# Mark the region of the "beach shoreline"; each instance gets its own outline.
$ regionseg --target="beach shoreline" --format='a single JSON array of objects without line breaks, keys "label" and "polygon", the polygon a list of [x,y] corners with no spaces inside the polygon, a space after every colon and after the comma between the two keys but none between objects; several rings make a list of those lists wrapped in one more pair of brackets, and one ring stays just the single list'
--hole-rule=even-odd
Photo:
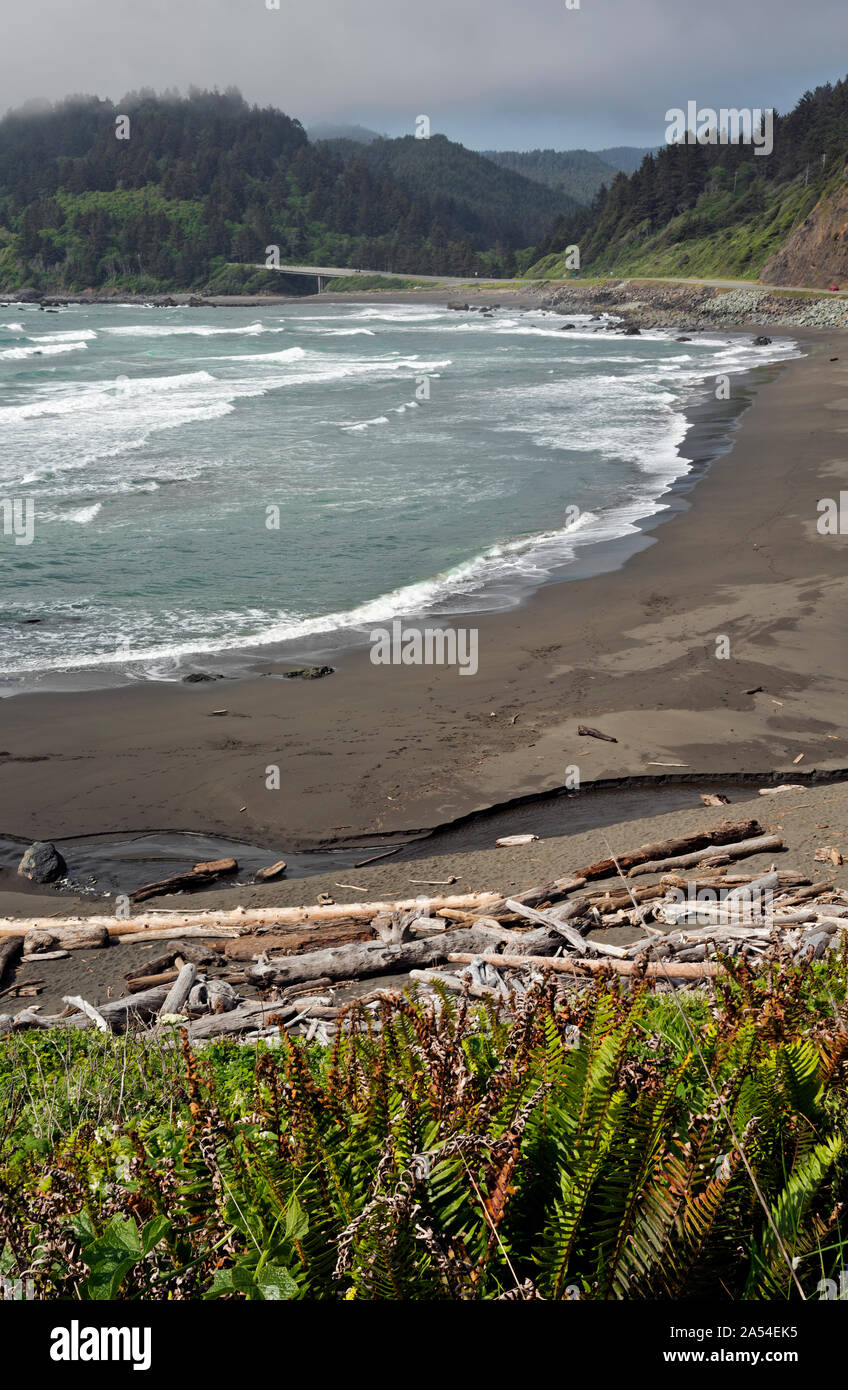
[{"label": "beach shoreline", "polygon": [[[570,554],[545,562],[534,579],[513,575],[510,580],[482,585],[474,595],[448,592],[442,600],[420,609],[399,610],[384,621],[425,627],[429,624],[455,627],[484,615],[512,613],[545,586],[592,577],[622,568],[631,555],[653,543],[653,532],[689,506],[688,495],[716,459],[731,449],[737,428],[762,385],[776,380],[788,359],[774,359],[733,374],[733,399],[715,400],[706,375],[682,393],[675,410],[685,422],[685,433],[677,448],[679,466],[673,479],[657,483],[639,504],[639,514],[628,517],[624,528],[599,537],[596,526],[574,532]],[[133,674],[133,660],[21,673],[0,676],[0,699],[44,693],[70,693],[123,688],[152,680],[166,684],[247,680],[257,677],[283,678],[294,668],[338,661],[345,653],[366,651],[376,620],[363,626],[344,623],[300,637],[185,651],[168,677],[157,670],[152,676],[140,658],[136,664],[142,674]],[[734,328],[721,333],[729,342],[749,343],[750,333]],[[785,334],[786,345],[799,347],[796,336]]]},{"label": "beach shoreline", "polygon": [[[679,389],[672,415],[683,431],[671,452],[677,459],[658,474],[648,463],[644,475],[645,494],[621,500],[621,507],[607,505],[569,522],[570,506],[563,510],[563,520],[530,536],[499,537],[508,553],[514,543],[536,563],[491,564],[475,576],[475,584],[468,584],[462,571],[492,560],[487,549],[479,553],[468,540],[457,570],[435,574],[424,568],[399,588],[368,594],[346,609],[344,602],[324,618],[322,609],[304,615],[299,635],[246,634],[237,630],[215,635],[214,644],[198,633],[195,646],[163,646],[155,651],[127,651],[124,661],[114,655],[74,658],[29,670],[27,661],[0,676],[0,702],[12,696],[117,689],[142,681],[171,682],[284,676],[293,664],[324,664],[366,648],[376,621],[447,624],[454,627],[481,614],[509,613],[540,588],[619,569],[632,554],[652,543],[651,532],[688,506],[687,497],[703,472],[732,445],[734,433],[760,385],[776,378],[787,359],[759,349],[751,353],[751,329],[708,325],[689,330],[694,338],[702,334],[745,353],[745,368],[732,365],[725,381],[729,399],[712,390],[712,375],[720,368],[701,365]],[[633,334],[633,318],[625,306],[595,314],[600,325],[590,327],[601,343]],[[776,343],[775,353],[798,351],[798,331],[781,329],[762,342]],[[669,346],[677,330],[660,323],[648,325]],[[587,324],[560,324],[561,331],[577,327],[577,342],[585,341]],[[534,302],[534,309],[569,317],[568,313]],[[444,292],[428,292],[428,299],[445,306]],[[380,603],[385,611],[380,620],[370,615]],[[404,296],[390,297],[392,307],[407,302]],[[361,303],[370,301],[374,292],[362,292]]]},{"label": "beach shoreline", "polygon": [[[374,666],[365,650],[333,652],[334,675],[313,682],[263,677],[215,684],[134,686],[120,689],[10,696],[0,704],[0,831],[33,838],[177,827],[295,849],[428,828],[512,798],[561,787],[574,766],[582,781],[655,772],[677,763],[695,773],[791,772],[801,754],[805,770],[848,766],[848,736],[839,728],[848,682],[841,628],[848,589],[843,560],[844,538],[817,533],[817,501],[840,494],[842,420],[848,401],[844,365],[827,360],[847,347],[845,331],[792,330],[809,356],[787,363],[757,394],[734,436],[733,446],[701,474],[680,510],[615,570],[544,587],[510,612],[475,615],[481,666],[474,680],[445,667]],[[578,736],[579,722],[602,728],[616,744]],[[729,657],[717,657],[716,637],[729,639]],[[279,788],[266,785],[279,767]]]}]

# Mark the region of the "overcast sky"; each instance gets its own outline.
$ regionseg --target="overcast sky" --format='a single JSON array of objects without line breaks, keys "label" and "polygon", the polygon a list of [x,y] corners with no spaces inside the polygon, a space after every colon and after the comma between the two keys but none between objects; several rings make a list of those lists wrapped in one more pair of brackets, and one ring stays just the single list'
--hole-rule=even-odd
[{"label": "overcast sky", "polygon": [[473,148],[600,147],[615,144],[656,145],[664,139],[666,109],[697,100],[701,106],[791,107],[805,88],[843,76],[848,68],[848,2],[840,0],[580,0],[580,9],[569,10],[564,0],[279,0],[279,11],[265,7],[275,0],[0,0],[0,110],[39,97],[53,100],[78,91],[116,98],[137,87],[237,86],[249,100],[277,106],[306,123],[351,120],[393,135],[413,132],[417,115],[428,114],[432,127]]}]

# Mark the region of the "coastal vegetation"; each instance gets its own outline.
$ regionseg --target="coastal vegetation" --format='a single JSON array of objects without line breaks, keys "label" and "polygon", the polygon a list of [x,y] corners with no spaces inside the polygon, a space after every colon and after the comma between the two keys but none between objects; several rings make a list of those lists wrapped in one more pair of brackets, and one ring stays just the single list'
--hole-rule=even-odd
[{"label": "coastal vegetation", "polygon": [[848,79],[807,91],[790,114],[775,117],[773,152],[759,158],[750,144],[673,144],[647,156],[630,178],[622,173],[584,209],[561,220],[540,246],[530,274],[558,278],[566,276],[565,247],[579,244],[582,264],[592,274],[653,275],[774,279],[778,283],[812,283],[845,268],[847,219],[842,209],[816,264],[793,264],[792,257],[770,262],[811,217],[820,224],[839,204],[843,192],[848,141],[848,83]]},{"label": "coastal vegetation", "polygon": [[844,950],[818,963],[773,962],[757,971],[732,958],[709,991],[656,992],[652,982],[601,976],[578,989],[549,977],[502,1005],[439,993],[428,1001],[412,992],[383,999],[376,1016],[353,1002],[330,1047],[283,1035],[278,1048],[218,1041],[197,1053],[176,1028],[164,1041],[58,1029],[10,1034],[0,1044],[0,1275],[33,1281],[39,1297],[64,1299],[589,1299],[815,1299],[821,1280],[837,1279],[848,1254],[844,1214],[848,1125],[847,955]]},{"label": "coastal vegetation", "polygon": [[53,108],[12,111],[0,122],[0,288],[10,291],[25,286],[48,291],[115,288],[143,293],[196,287],[219,293],[254,292],[264,288],[306,293],[310,283],[264,272],[267,246],[278,247],[281,261],[367,268],[392,273],[510,275],[522,250],[522,268],[557,213],[577,206],[548,188],[497,166],[447,139],[326,143],[310,143],[301,124],[275,109],[250,106],[233,90],[223,93],[194,91],[185,99],[139,92],[117,105],[91,97],[74,97]]}]

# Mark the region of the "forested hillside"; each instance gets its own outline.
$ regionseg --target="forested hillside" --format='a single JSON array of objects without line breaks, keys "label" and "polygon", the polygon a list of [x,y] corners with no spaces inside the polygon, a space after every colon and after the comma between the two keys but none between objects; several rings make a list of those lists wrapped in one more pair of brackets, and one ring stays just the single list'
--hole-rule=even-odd
[{"label": "forested hillside", "polygon": [[589,204],[603,186],[610,186],[616,175],[616,168],[604,162],[599,156],[588,150],[559,151],[552,149],[536,149],[531,151],[483,151],[485,157],[500,166],[541,183],[566,195],[581,205]]},{"label": "forested hillside", "polygon": [[510,249],[530,245],[549,230],[557,216],[578,209],[578,200],[511,170],[499,167],[486,157],[438,134],[424,140],[409,136],[393,139],[378,138],[365,145],[349,141],[331,141],[325,146],[347,160],[363,161],[375,177],[395,179],[415,200],[426,202],[444,226],[470,228],[483,244],[498,247],[501,260],[506,260]]},{"label": "forested hillside", "polygon": [[[45,290],[75,290],[113,286],[140,291],[209,288],[220,292],[281,287],[279,276],[229,263],[263,264],[267,245],[279,245],[282,260],[367,267],[394,272],[497,275],[513,273],[515,252],[536,243],[564,205],[552,192],[503,171],[437,137],[428,163],[416,150],[400,161],[405,177],[394,174],[391,160],[361,158],[374,147],[357,144],[343,157],[328,145],[310,142],[300,123],[274,109],[250,107],[236,91],[167,99],[139,92],[117,105],[91,97],[75,97],[52,109],[9,113],[0,123],[0,288],[11,290],[26,285]],[[492,171],[491,199],[485,177],[468,175],[469,161]],[[465,187],[455,171],[458,162],[466,171]]]},{"label": "forested hillside", "polygon": [[[767,270],[777,283],[824,283],[839,271],[848,277],[848,216],[843,195],[848,149],[848,79],[806,93],[792,112],[775,120],[774,149],[770,155],[756,156],[751,145],[672,145],[646,157],[634,175],[619,174],[607,191],[597,196],[590,207],[562,219],[538,248],[538,260],[531,273],[558,276],[566,273],[563,252],[568,245],[580,245],[582,271],[591,275],[610,273],[752,277]],[[787,253],[794,241],[803,243],[803,259]]]}]

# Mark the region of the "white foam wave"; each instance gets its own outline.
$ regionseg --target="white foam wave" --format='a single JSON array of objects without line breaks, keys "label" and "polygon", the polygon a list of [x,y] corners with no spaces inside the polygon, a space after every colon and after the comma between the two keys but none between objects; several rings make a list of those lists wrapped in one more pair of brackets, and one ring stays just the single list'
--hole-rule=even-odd
[{"label": "white foam wave", "polygon": [[290,348],[270,353],[254,353],[236,354],[217,357],[212,360],[219,361],[235,362],[244,364],[257,362],[278,363],[292,362],[302,360],[308,355],[303,348],[295,346]]},{"label": "white foam wave", "polygon": [[260,321],[244,327],[219,327],[203,324],[187,324],[127,325],[116,327],[105,327],[101,331],[111,335],[127,337],[144,337],[197,336],[204,337],[227,336],[257,336],[267,333],[280,333],[285,331],[285,327],[266,328]]},{"label": "white foam wave", "polygon": [[320,328],[313,331],[318,335],[324,336],[343,337],[366,336],[376,336],[374,330],[366,328]]},{"label": "white foam wave", "polygon": [[[348,609],[305,618],[293,614],[231,613],[218,615],[219,634],[190,637],[180,642],[138,646],[119,654],[122,667],[160,662],[172,663],[163,679],[178,679],[179,663],[187,657],[232,650],[260,648],[341,631],[360,633],[400,615],[420,615],[449,602],[460,607],[493,583],[521,576],[527,583],[542,583],[551,570],[569,560],[579,545],[636,530],[634,521],[652,509],[637,503],[614,518],[587,511],[568,526],[492,546],[480,554],[432,578],[405,585]],[[99,668],[115,659],[109,650],[77,656],[70,665],[66,653],[45,665],[42,660],[41,669],[65,670]],[[28,667],[8,667],[9,674],[23,673]],[[171,625],[189,627],[189,619]]]},{"label": "white foam wave", "polygon": [[[647,349],[648,334],[634,340],[576,330],[566,333],[512,316],[493,321],[473,315],[474,324],[491,336],[467,343],[468,355],[457,353],[461,389],[463,363],[513,368],[518,362],[523,378],[491,374],[483,386],[474,374],[464,396],[463,428],[479,425],[504,436],[503,454],[534,464],[526,445],[563,452],[563,466],[585,482],[596,456],[613,491],[586,487],[594,509],[583,513],[576,526],[540,532],[492,546],[455,567],[343,610],[319,614],[260,610],[127,614],[131,651],[123,660],[166,671],[175,679],[182,657],[237,648],[263,647],[343,629],[361,629],[403,614],[485,607],[499,590],[510,602],[516,585],[537,585],[585,545],[634,532],[640,519],[664,509],[662,490],[690,467],[679,449],[687,428],[682,406],[689,388],[720,371],[731,373],[797,353],[794,344],[758,349],[737,339],[699,338],[682,348]],[[396,377],[440,372],[454,361],[344,344],[334,349],[326,342],[277,352],[254,352],[252,342],[236,355],[210,358],[210,348],[182,348],[197,361],[237,364],[221,370],[72,383],[70,371],[57,386],[28,386],[24,403],[0,409],[0,426],[8,427],[6,453],[60,508],[48,518],[90,525],[104,504],[92,498],[154,491],[167,482],[187,483],[185,506],[201,495],[195,480],[220,460],[158,445],[132,464],[135,478],[112,466],[91,470],[87,463],[143,448],[152,432],[229,415],[237,400],[285,388],[349,380],[353,388],[384,379],[395,383],[381,395],[363,392],[342,430],[358,435],[418,406]],[[416,323],[383,307],[322,316],[347,326],[316,329],[320,337],[375,336],[370,328],[348,326],[358,317],[389,319],[401,335],[393,341],[413,345],[408,335],[455,328],[460,315],[429,309]],[[115,653],[91,650],[106,629],[95,599],[83,617],[85,653],[69,655],[67,632],[57,629],[53,669],[103,666]],[[442,461],[464,436],[452,432],[429,436],[401,427],[374,438],[374,448],[338,445],[367,459],[384,440],[435,441]],[[552,352],[541,340],[535,351],[539,366],[532,386],[524,370],[534,346],[517,340],[531,336],[559,336],[569,355]],[[143,500],[108,508],[108,525],[134,525]],[[483,496],[492,471],[470,461],[466,481]],[[45,670],[42,642],[35,654],[23,644],[20,657]],[[581,357],[575,338],[594,338],[595,355]],[[86,339],[49,343],[54,350],[85,349]],[[212,334],[269,332],[257,323],[246,329],[212,329]],[[364,505],[358,497],[332,504],[342,510]],[[146,338],[168,336],[160,319]],[[510,433],[523,433],[522,452],[514,451]],[[369,408],[387,411],[364,421],[355,418]],[[212,336],[195,323],[175,330]],[[416,479],[414,466],[404,484],[413,497]],[[124,361],[131,359],[129,342],[116,345]],[[288,319],[303,329],[312,319],[304,315]],[[543,375],[568,365],[589,370]],[[570,452],[589,456],[590,464],[567,459]],[[141,342],[138,356],[143,362],[151,350]],[[495,352],[515,352],[512,358],[495,357]]]},{"label": "white foam wave", "polygon": [[98,336],[95,330],[71,330],[60,332],[48,333],[37,336],[30,334],[30,342],[41,344],[45,343],[82,342],[95,340]]},{"label": "white foam wave", "polygon": [[387,415],[382,415],[367,421],[353,424],[348,424],[341,427],[345,432],[360,432],[365,431],[375,425],[388,424],[389,422]]},{"label": "white foam wave", "polygon": [[85,525],[90,523],[98,515],[102,507],[102,502],[97,502],[93,504],[79,509],[69,514],[67,519],[79,525]]},{"label": "white foam wave", "polygon": [[216,379],[205,371],[163,377],[118,379],[93,383],[72,391],[48,396],[29,405],[0,408],[0,422],[9,423],[46,417],[89,413],[106,405],[125,404],[133,400],[150,399],[158,394],[194,390],[199,387],[215,383]]},{"label": "white foam wave", "polygon": [[69,342],[67,343],[57,343],[40,346],[17,347],[0,351],[0,360],[24,360],[39,356],[55,356],[79,350],[86,350],[87,346],[86,342]]}]

